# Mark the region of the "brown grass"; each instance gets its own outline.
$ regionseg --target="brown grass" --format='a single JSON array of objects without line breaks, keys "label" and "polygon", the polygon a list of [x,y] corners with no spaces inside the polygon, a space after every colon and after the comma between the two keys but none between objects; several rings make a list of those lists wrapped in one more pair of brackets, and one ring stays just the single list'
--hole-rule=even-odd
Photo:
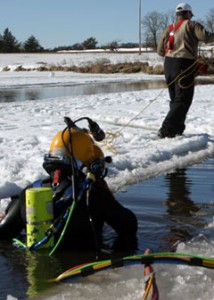
[{"label": "brown grass", "polygon": [[[55,71],[53,72],[60,71],[68,72],[87,73],[94,73],[98,74],[101,73],[105,74],[122,73],[128,74],[133,73],[138,73],[143,72],[141,73],[158,74],[163,74],[163,68],[161,65],[153,67],[148,65],[147,61],[146,63],[141,62],[131,63],[126,63],[110,64],[106,62],[100,62],[95,64],[91,63],[86,66],[60,66],[54,65],[50,66],[44,65],[37,68],[25,68],[21,66],[19,66],[14,70],[17,71],[33,71],[35,70],[43,72],[46,71]],[[3,71],[10,71],[9,67],[5,67]]]},{"label": "brown grass", "polygon": [[[53,72],[62,71],[66,72],[89,73],[104,74],[125,73],[123,74],[140,73],[153,74],[160,75],[164,73],[163,65],[158,65],[152,66],[147,62],[124,63],[110,64],[109,60],[101,60],[96,63],[89,63],[85,66],[69,66],[55,65],[49,66],[44,64],[36,68],[25,68],[21,65],[16,68],[15,71],[33,71],[35,70],[43,72],[44,71],[55,71]],[[209,66],[208,71],[208,75],[214,74],[214,60],[209,58],[209,61],[205,61]],[[5,67],[2,71],[10,71],[10,67]]]}]

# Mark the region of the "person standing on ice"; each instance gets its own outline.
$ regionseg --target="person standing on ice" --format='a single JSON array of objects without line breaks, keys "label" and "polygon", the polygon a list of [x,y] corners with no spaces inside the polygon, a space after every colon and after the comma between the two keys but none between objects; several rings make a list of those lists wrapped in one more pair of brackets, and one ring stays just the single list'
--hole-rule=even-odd
[{"label": "person standing on ice", "polygon": [[207,32],[205,29],[200,23],[191,20],[193,16],[191,5],[184,3],[182,3],[176,6],[176,19],[175,23],[168,26],[163,32],[158,44],[157,53],[161,56],[165,57],[164,66],[165,79],[168,86],[170,101],[170,105],[169,110],[158,132],[158,136],[161,138],[167,137],[172,138],[178,135],[182,135],[185,129],[185,119],[192,102],[194,93],[194,81],[199,65],[197,59],[198,43],[201,41],[207,43],[214,42],[214,33]]}]

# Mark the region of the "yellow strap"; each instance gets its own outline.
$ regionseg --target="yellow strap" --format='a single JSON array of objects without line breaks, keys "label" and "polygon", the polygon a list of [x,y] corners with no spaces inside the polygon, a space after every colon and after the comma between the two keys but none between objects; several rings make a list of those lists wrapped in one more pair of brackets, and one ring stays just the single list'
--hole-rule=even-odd
[{"label": "yellow strap", "polygon": [[152,286],[153,281],[154,277],[154,274],[152,274],[147,284],[146,283],[146,288],[145,292],[143,296],[143,300],[146,300],[147,299]]}]

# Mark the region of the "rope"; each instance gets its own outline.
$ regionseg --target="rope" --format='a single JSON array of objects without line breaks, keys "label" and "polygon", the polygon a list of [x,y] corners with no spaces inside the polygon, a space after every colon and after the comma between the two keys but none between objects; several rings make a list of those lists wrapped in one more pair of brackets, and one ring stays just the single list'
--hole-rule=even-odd
[{"label": "rope", "polygon": [[[195,73],[198,67],[198,64],[201,60],[201,58],[198,59],[190,66],[181,73],[173,80],[166,86],[168,87],[170,86],[177,81],[180,88],[182,89],[186,89],[190,87],[194,84],[194,81],[187,86],[183,86],[180,82],[189,76],[193,73]],[[188,73],[187,73],[190,69],[191,71]]]},{"label": "rope", "polygon": [[150,106],[157,100],[164,91],[164,89],[162,89],[157,95],[154,99],[150,100],[150,102],[140,111],[124,125],[118,130],[114,133],[110,131],[106,131],[106,137],[103,143],[102,142],[102,146],[113,153],[117,153],[117,151],[115,147],[113,145],[118,137],[121,136],[121,132],[132,123],[133,119],[134,120],[140,115]]},{"label": "rope", "polygon": [[153,273],[149,279],[148,283],[146,284],[146,288],[143,298],[143,300],[147,300],[149,293],[151,289],[154,277]]},{"label": "rope", "polygon": [[[103,143],[103,147],[105,147],[105,148],[113,153],[117,153],[116,147],[114,147],[114,144],[116,140],[120,136],[122,131],[131,124],[133,120],[134,120],[140,115],[154,103],[161,95],[164,91],[166,89],[162,89],[157,95],[154,99],[150,100],[150,102],[140,111],[124,125],[118,130],[114,133],[110,131],[107,131],[106,134],[105,142]],[[194,84],[194,80],[187,86],[182,85],[182,81],[193,73],[196,73],[196,71],[200,62],[204,60],[200,56],[194,63],[181,73],[173,80],[168,84],[167,83],[167,88],[177,81],[180,88],[185,89],[189,88],[190,87]]]}]

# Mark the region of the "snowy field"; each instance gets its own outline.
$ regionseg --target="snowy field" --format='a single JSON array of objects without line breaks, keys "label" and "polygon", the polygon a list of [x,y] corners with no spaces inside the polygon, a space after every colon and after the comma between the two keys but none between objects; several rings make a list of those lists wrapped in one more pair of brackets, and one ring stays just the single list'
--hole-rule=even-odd
[{"label": "snowy field", "polygon": [[[130,184],[145,180],[147,178],[166,173],[175,168],[195,163],[212,156],[214,152],[214,145],[213,141],[214,135],[213,123],[214,115],[213,103],[214,85],[196,86],[194,101],[187,118],[185,136],[172,139],[157,139],[156,134],[168,109],[169,99],[167,89],[148,90],[133,92],[102,94],[51,99],[45,99],[41,101],[31,101],[4,103],[0,104],[1,113],[0,132],[1,157],[0,162],[1,171],[0,190],[0,198],[16,193],[20,188],[46,174],[42,167],[43,157],[49,150],[50,143],[54,135],[65,127],[63,119],[65,115],[74,120],[80,117],[88,116],[97,121],[103,130],[110,133],[101,145],[106,155],[113,155],[113,162],[109,168],[109,185],[116,191]],[[96,75],[57,72],[53,73],[36,72],[0,72],[0,89],[5,88],[46,84],[60,85],[65,84],[84,84],[104,82],[110,82],[156,80],[164,76],[152,76],[141,74],[130,74]],[[78,54],[32,55],[16,55],[0,55],[0,69],[4,65],[34,65],[42,61],[48,64],[60,62],[73,59],[81,64],[98,59],[96,54],[88,54],[82,55]],[[107,54],[108,59],[113,62],[136,60],[140,56],[136,54]],[[153,54],[154,59],[150,58],[152,64],[160,59]],[[149,53],[141,56],[141,60],[147,60]]]},{"label": "snowy field", "polygon": [[[186,130],[183,136],[172,139],[157,139],[157,132],[168,109],[169,103],[168,89],[141,90],[143,91],[101,94],[86,96],[80,96],[29,101],[0,103],[1,118],[0,123],[0,199],[16,194],[24,187],[31,182],[47,175],[42,168],[44,154],[48,153],[50,144],[54,135],[65,127],[63,119],[67,115],[74,121],[80,117],[89,117],[96,121],[106,133],[107,139],[100,143],[105,155],[112,155],[113,161],[109,166],[109,174],[107,181],[114,192],[124,189],[129,185],[169,172],[179,167],[185,167],[214,156],[214,129],[213,125],[214,115],[214,84],[196,86],[194,100],[189,112],[186,124]],[[65,287],[63,291],[58,290],[58,298],[53,297],[48,299],[64,299],[61,293],[71,294],[71,286],[76,299],[141,299],[143,285],[142,270],[135,268],[130,272],[125,270],[108,272],[101,276],[97,275],[78,284]],[[140,81],[149,80],[154,81],[164,77],[139,74],[125,75],[121,74],[105,75],[98,75],[67,73],[15,72],[0,72],[0,90],[23,86],[42,85],[85,84],[105,82]],[[214,276],[213,271],[183,267],[170,268],[174,276],[170,277],[163,267],[162,276],[158,279],[164,295],[163,299],[185,299],[194,300],[213,299],[213,284]],[[37,66],[41,64],[84,64],[105,58],[106,54],[52,54],[32,55],[0,54],[0,70],[7,66],[14,70],[18,65],[27,66]],[[111,63],[143,60],[153,64],[162,63],[162,59],[153,54],[147,54],[140,56],[136,54],[107,54],[107,58]],[[187,246],[183,246],[182,251],[192,251],[202,255],[213,256],[213,240],[208,244],[204,242],[193,245],[190,250]],[[213,230],[214,223],[208,226]],[[185,296],[180,297],[181,289]]]}]

